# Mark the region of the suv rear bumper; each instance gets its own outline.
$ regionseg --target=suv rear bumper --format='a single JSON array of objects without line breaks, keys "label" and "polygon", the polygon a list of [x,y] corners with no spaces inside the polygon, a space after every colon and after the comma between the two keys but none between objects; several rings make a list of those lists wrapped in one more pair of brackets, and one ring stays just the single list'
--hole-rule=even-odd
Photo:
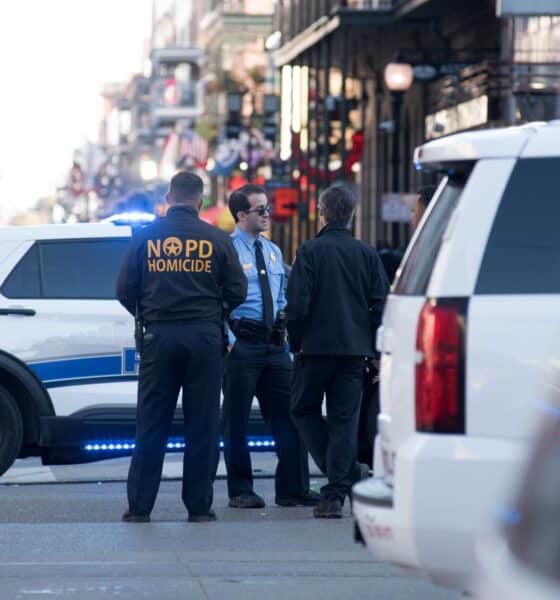
[{"label": "suv rear bumper", "polygon": [[527,443],[499,439],[444,435],[413,434],[397,453],[394,483],[394,488],[390,488],[378,479],[357,483],[353,490],[353,510],[355,518],[366,544],[376,558],[427,576],[437,583],[460,589],[469,589],[474,563],[474,544],[477,536],[490,531],[493,521],[499,513],[503,502],[508,497],[513,477],[518,472],[526,453]]}]

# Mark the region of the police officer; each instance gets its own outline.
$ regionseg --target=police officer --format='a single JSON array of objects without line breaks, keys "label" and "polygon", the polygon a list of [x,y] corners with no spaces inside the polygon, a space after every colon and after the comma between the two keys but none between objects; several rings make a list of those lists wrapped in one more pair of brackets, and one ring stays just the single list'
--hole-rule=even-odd
[{"label": "police officer", "polygon": [[[321,490],[321,501],[313,511],[316,518],[341,518],[344,498],[350,493],[352,483],[368,474],[368,467],[357,462],[358,424],[365,358],[374,356],[374,335],[380,320],[382,307],[388,288],[388,282],[381,262],[374,248],[353,238],[350,228],[355,206],[354,196],[345,187],[333,186],[324,191],[319,198],[319,215],[322,228],[316,239],[307,242],[299,249],[288,285],[287,325],[291,350],[296,353],[292,383],[292,416],[306,445],[318,466],[328,476],[328,482]],[[327,409],[326,421],[322,416],[321,408],[325,394]]]},{"label": "police officer", "polygon": [[247,185],[231,193],[229,207],[237,226],[232,238],[249,286],[246,301],[232,312],[230,326],[235,342],[226,360],[224,380],[224,449],[228,480],[229,506],[236,508],[260,508],[265,506],[264,500],[254,492],[251,461],[247,445],[248,424],[253,397],[257,396],[263,417],[270,423],[278,458],[275,483],[275,503],[281,506],[314,505],[318,502],[318,494],[309,490],[307,455],[289,415],[291,362],[286,346],[285,322],[283,315],[285,304],[283,259],[279,248],[261,235],[270,226],[270,212],[265,190],[257,185]]},{"label": "police officer", "polygon": [[213,482],[218,452],[219,404],[223,354],[225,350],[223,332],[223,304],[233,309],[246,298],[247,282],[228,234],[199,220],[198,213],[202,203],[203,183],[197,175],[181,171],[172,178],[166,199],[170,206],[166,217],[142,229],[133,237],[122,266],[117,285],[117,298],[128,311],[142,319],[144,334],[141,346],[135,447],[130,467],[127,486],[129,509],[122,517],[126,522],[148,522],[159,487],[165,450],[179,393],[181,388],[186,446],[184,451],[182,497],[191,522],[202,522],[216,519],[211,507],[213,498]]}]

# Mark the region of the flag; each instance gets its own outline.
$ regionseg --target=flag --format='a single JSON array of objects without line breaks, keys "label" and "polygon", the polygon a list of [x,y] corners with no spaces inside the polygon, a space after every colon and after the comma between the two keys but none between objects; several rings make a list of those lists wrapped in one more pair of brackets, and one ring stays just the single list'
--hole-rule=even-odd
[{"label": "flag", "polygon": [[187,130],[181,133],[181,139],[179,148],[180,158],[180,162],[184,162],[186,158],[190,158],[195,162],[197,166],[205,166],[208,158],[208,142],[201,136],[192,130]]}]

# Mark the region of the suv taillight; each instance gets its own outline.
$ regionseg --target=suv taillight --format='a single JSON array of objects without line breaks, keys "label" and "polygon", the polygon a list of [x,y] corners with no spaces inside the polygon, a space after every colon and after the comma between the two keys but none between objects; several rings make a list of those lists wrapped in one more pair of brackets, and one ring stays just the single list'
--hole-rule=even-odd
[{"label": "suv taillight", "polygon": [[466,300],[462,299],[427,300],[420,314],[417,333],[416,348],[418,357],[415,372],[415,392],[416,426],[417,431],[440,433],[465,433],[465,408],[464,404],[465,372],[465,352]]}]

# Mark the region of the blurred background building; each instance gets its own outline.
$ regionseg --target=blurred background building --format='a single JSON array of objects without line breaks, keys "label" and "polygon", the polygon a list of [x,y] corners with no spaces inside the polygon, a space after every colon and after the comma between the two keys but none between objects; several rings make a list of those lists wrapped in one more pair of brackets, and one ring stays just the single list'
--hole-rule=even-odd
[{"label": "blurred background building", "polygon": [[298,190],[298,210],[278,235],[291,254],[303,240],[314,234],[318,223],[315,215],[317,194],[331,181],[353,183],[360,200],[356,224],[356,235],[374,244],[403,248],[410,237],[410,203],[421,182],[413,164],[413,149],[426,140],[470,129],[552,119],[560,115],[558,102],[560,46],[558,38],[560,3],[550,2],[541,15],[534,15],[535,7],[529,2],[503,2],[501,7],[493,0],[446,1],[430,0],[326,0],[314,3],[296,0],[279,0],[276,4],[274,28],[281,42],[274,58],[282,73],[281,156],[290,162],[290,169]]},{"label": "blurred background building", "polygon": [[249,180],[267,185],[275,210],[272,235],[291,261],[299,244],[317,233],[317,198],[323,188],[337,181],[353,186],[360,200],[355,227],[358,236],[375,245],[403,249],[410,236],[410,206],[415,192],[423,183],[413,164],[413,148],[427,140],[465,130],[554,119],[560,117],[560,1],[543,0],[537,5],[525,0],[289,0],[153,0],[152,37],[146,45],[144,70],[126,82],[108,83],[102,92],[105,109],[97,142],[76,150],[69,164],[68,182],[56,195],[56,219],[63,220],[101,219],[126,208],[162,214],[164,193],[170,176],[178,169],[193,169],[202,175],[206,185],[204,218],[228,230],[234,226],[225,205],[229,191]]}]

